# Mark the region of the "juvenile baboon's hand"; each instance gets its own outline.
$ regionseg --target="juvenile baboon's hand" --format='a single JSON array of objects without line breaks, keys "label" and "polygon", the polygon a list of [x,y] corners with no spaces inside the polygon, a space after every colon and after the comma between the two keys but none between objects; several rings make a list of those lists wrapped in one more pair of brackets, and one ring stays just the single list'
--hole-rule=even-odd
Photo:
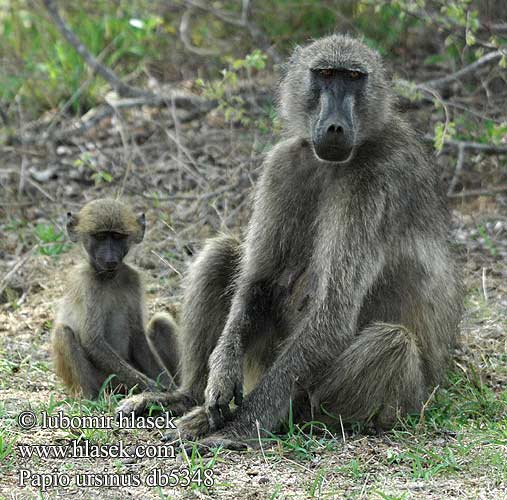
[{"label": "juvenile baboon's hand", "polygon": [[233,399],[237,406],[241,405],[243,397],[243,383],[242,360],[236,359],[229,359],[225,362],[223,357],[215,356],[215,351],[210,358],[210,370],[207,387],[205,393],[205,407],[211,430],[217,430],[224,426],[225,422],[231,420],[232,416],[229,404]]},{"label": "juvenile baboon's hand", "polygon": [[144,392],[146,393],[137,394],[127,398],[121,401],[116,410],[116,414],[118,418],[120,414],[128,414],[133,413],[137,416],[142,415],[150,404],[157,402],[156,394],[152,392]]},{"label": "juvenile baboon's hand", "polygon": [[132,396],[121,401],[116,411],[118,417],[120,413],[128,414],[133,412],[136,416],[141,415],[147,411],[150,406],[156,405],[170,411],[173,416],[178,416],[183,414],[196,405],[196,401],[189,395],[180,391],[168,392],[145,392]]},{"label": "juvenile baboon's hand", "polygon": [[171,442],[182,440],[186,440],[193,441],[208,434],[211,430],[209,424],[209,420],[204,406],[197,406],[180,418],[175,421],[176,429],[173,429],[163,436],[162,441]]}]

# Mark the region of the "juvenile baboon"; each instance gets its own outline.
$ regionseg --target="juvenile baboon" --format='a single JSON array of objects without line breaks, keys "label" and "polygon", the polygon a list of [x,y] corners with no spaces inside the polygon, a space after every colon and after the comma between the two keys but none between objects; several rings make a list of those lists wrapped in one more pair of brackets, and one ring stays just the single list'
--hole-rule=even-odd
[{"label": "juvenile baboon", "polygon": [[[186,397],[199,406],[179,420],[184,436],[206,436],[201,444],[233,447],[244,438],[257,436],[257,427],[270,431],[288,414],[289,404],[302,417],[322,418],[321,408],[345,421],[370,421],[381,427],[392,426],[398,415],[420,409],[433,387],[440,383],[457,336],[461,307],[460,282],[447,240],[448,216],[435,161],[429,161],[415,134],[393,106],[393,95],[379,55],[361,42],[347,36],[332,35],[295,50],[281,81],[279,107],[287,138],[276,145],[267,156],[256,191],[254,210],[243,244],[225,236],[209,241],[191,267],[186,280],[181,326],[182,382],[179,391],[166,394],[168,406]],[[141,412],[151,395],[126,400],[122,408]],[[233,399],[238,407],[233,413],[229,406]]]},{"label": "juvenile baboon", "polygon": [[123,261],[131,246],[142,241],[145,230],[145,216],[136,217],[129,207],[118,201],[103,199],[87,203],[77,215],[67,214],[67,231],[71,241],[82,243],[89,259],[72,271],[66,291],[58,310],[52,341],[56,373],[73,392],[81,391],[85,397],[96,398],[105,380],[112,374],[116,375],[112,382],[127,390],[137,385],[144,390],[157,390],[157,378],[163,386],[170,388],[175,374],[178,356],[174,332],[175,326],[170,317],[163,314],[157,314],[151,320],[145,333],[144,291],[139,273]]}]

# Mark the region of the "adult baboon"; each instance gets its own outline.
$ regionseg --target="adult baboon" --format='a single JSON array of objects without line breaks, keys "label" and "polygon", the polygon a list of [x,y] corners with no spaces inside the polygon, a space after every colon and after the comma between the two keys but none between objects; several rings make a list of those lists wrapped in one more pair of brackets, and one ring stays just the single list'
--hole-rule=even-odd
[{"label": "adult baboon", "polygon": [[[254,210],[243,245],[228,236],[211,240],[191,267],[186,282],[181,324],[182,382],[179,392],[166,395],[168,406],[190,396],[199,407],[180,419],[180,427],[186,436],[207,435],[202,444],[233,446],[240,438],[257,436],[257,428],[270,430],[287,415],[290,401],[297,412],[303,415],[310,404],[317,413],[322,407],[346,421],[372,421],[380,427],[391,427],[398,415],[419,409],[433,387],[440,382],[456,339],[461,309],[460,285],[447,240],[448,217],[435,162],[429,162],[412,129],[394,109],[392,92],[379,55],[361,42],[347,36],[332,35],[295,50],[282,80],[279,105],[287,136],[267,156],[256,192]],[[124,403],[123,409],[141,411],[151,396],[141,395]],[[233,398],[238,407],[232,415],[229,405]],[[243,387],[248,394],[242,402]]]},{"label": "adult baboon", "polygon": [[56,372],[73,392],[82,391],[85,397],[94,398],[109,375],[116,374],[113,381],[127,390],[137,385],[142,389],[156,390],[158,377],[163,385],[170,389],[178,358],[176,343],[173,335],[174,325],[170,317],[159,313],[152,318],[145,333],[144,291],[139,273],[123,261],[131,245],[142,241],[145,230],[144,213],[138,219],[129,207],[117,201],[102,198],[86,204],[77,215],[68,214],[67,229],[71,241],[82,243],[87,253],[88,262],[81,264],[72,272],[66,292],[59,307],[52,340]]}]

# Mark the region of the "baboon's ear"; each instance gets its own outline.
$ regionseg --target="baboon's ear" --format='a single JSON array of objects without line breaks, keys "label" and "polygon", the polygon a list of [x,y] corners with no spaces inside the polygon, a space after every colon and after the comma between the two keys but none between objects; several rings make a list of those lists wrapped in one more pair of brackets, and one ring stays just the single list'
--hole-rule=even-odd
[{"label": "baboon's ear", "polygon": [[146,220],[145,215],[143,212],[138,218],[137,220],[139,225],[139,230],[134,236],[134,241],[135,243],[139,243],[143,240],[145,232],[146,226]]},{"label": "baboon's ear", "polygon": [[296,63],[299,59],[300,55],[302,51],[302,47],[298,45],[296,45],[290,57],[289,62],[290,63]]},{"label": "baboon's ear", "polygon": [[79,238],[79,237],[75,230],[78,223],[78,217],[70,212],[67,213],[67,218],[66,227],[69,238],[72,242],[77,242]]},{"label": "baboon's ear", "polygon": [[288,60],[285,61],[279,65],[280,77],[282,81],[287,75],[292,66],[297,66],[298,59],[302,49],[300,46],[295,46],[294,50]]}]

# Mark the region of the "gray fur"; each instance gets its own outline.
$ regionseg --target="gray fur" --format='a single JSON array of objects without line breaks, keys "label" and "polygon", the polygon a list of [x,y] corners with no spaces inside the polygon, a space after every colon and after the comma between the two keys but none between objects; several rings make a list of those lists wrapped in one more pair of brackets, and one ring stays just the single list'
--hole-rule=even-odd
[{"label": "gray fur", "polygon": [[[379,56],[358,40],[336,34],[296,50],[281,83],[280,108],[287,135],[267,156],[256,192],[253,214],[242,245],[226,237],[210,241],[191,268],[186,283],[182,325],[182,389],[204,407],[210,422],[205,430],[202,421],[203,410],[195,410],[196,422],[188,414],[181,423],[183,433],[198,429],[200,434],[213,433],[202,442],[227,442],[233,437],[257,436],[257,422],[261,429],[272,430],[287,416],[291,399],[298,413],[304,414],[310,403],[317,414],[323,406],[346,421],[373,419],[379,426],[390,427],[398,415],[419,409],[436,384],[440,384],[458,334],[462,297],[459,277],[447,239],[448,217],[436,163],[429,161],[410,126],[393,110],[391,91]],[[369,74],[365,93],[355,105],[355,125],[359,131],[356,154],[349,163],[339,165],[316,159],[308,133],[315,115],[308,74],[314,65],[357,68]],[[232,416],[228,406],[233,398],[240,406]],[[241,402],[244,384],[253,388]]]}]

